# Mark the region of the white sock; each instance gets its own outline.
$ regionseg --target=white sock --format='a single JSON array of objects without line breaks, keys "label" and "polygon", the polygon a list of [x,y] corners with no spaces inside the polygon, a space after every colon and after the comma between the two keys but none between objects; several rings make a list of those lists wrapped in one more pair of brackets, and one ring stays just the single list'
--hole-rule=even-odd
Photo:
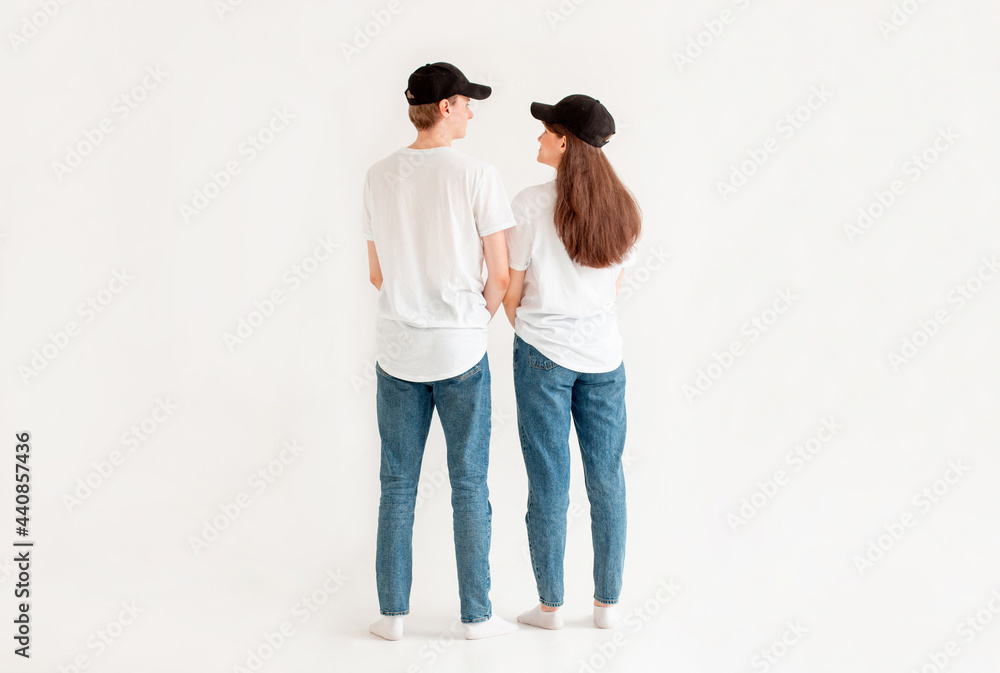
[{"label": "white sock", "polygon": [[600,606],[594,605],[594,620],[597,627],[606,629],[615,627],[619,619],[619,613],[616,605]]},{"label": "white sock", "polygon": [[508,634],[512,633],[518,629],[517,625],[502,618],[496,615],[492,615],[487,621],[466,624],[465,629],[466,633],[465,638],[472,640]]},{"label": "white sock", "polygon": [[393,641],[401,639],[403,632],[403,615],[382,615],[379,620],[371,624],[369,628],[370,632],[382,638]]},{"label": "white sock", "polygon": [[559,611],[542,611],[540,603],[532,609],[519,615],[517,619],[519,622],[547,629],[560,629],[564,626],[562,617]]}]

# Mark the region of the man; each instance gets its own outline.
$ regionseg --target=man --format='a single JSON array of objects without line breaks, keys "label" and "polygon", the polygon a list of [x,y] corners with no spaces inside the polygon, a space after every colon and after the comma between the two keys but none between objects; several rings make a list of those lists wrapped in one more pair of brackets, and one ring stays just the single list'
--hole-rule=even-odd
[{"label": "man", "polygon": [[[490,370],[486,352],[489,322],[501,303],[509,283],[504,230],[516,224],[496,168],[455,151],[450,143],[465,136],[468,121],[474,117],[468,100],[488,98],[492,88],[472,83],[450,63],[433,63],[417,69],[409,78],[406,96],[418,139],[371,166],[365,179],[363,229],[367,238],[371,282],[379,290],[376,325],[377,416],[381,443],[381,487],[376,556],[376,579],[382,617],[370,626],[371,633],[392,641],[402,637],[404,615],[408,614],[412,571],[412,530],[420,467],[434,407],[437,411],[446,440],[461,609],[466,638],[475,639],[513,632],[518,626],[491,613],[489,560],[491,508],[488,497],[487,476],[491,422]],[[484,258],[488,277],[481,280]]]}]

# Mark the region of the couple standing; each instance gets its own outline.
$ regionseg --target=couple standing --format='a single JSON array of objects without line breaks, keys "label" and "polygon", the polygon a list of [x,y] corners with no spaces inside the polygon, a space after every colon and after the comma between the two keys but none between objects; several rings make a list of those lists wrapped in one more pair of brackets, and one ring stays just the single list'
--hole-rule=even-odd
[{"label": "couple standing", "polygon": [[492,88],[471,82],[450,63],[435,63],[418,68],[408,80],[409,118],[419,131],[415,142],[371,166],[365,179],[363,219],[372,284],[379,290],[376,323],[377,418],[381,443],[380,496],[375,573],[381,616],[369,631],[390,641],[401,638],[411,589],[413,521],[420,469],[433,411],[437,410],[446,441],[462,623],[468,640],[511,633],[518,626],[491,613],[489,560],[491,517],[487,480],[491,418],[490,369],[487,355],[488,323],[502,303],[514,330],[513,361],[518,427],[529,485],[526,526],[540,604],[519,616],[518,621],[548,629],[560,629],[570,472],[569,432],[572,417],[579,441],[591,511],[594,558],[594,621],[606,629],[616,624],[625,552],[626,510],[622,457],[626,435],[625,372],[614,304],[626,265],[633,263],[641,218],[639,208],[600,149],[615,131],[613,118],[599,101],[584,95],[570,95],[552,106],[533,102],[530,113],[544,124],[537,160],[556,169],[555,180],[522,190],[509,206],[499,173],[492,165],[456,152],[450,142],[465,137],[470,99],[487,99]]}]

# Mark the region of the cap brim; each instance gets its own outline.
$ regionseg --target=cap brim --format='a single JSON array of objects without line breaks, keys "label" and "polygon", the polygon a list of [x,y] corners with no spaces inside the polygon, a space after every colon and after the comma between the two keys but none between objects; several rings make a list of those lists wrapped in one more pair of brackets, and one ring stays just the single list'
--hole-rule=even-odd
[{"label": "cap brim", "polygon": [[533,102],[530,107],[530,110],[533,117],[541,121],[551,123],[553,122],[555,116],[553,111],[556,106],[537,102]]},{"label": "cap brim", "polygon": [[491,94],[492,90],[490,86],[472,83],[470,83],[461,94],[473,99],[480,100],[488,98]]}]

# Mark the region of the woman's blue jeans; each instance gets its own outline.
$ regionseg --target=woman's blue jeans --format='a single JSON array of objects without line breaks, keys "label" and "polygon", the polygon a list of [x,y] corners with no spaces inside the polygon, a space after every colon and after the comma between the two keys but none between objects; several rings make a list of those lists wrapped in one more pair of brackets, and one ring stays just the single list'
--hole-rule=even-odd
[{"label": "woman's blue jeans", "polygon": [[412,539],[415,505],[422,460],[433,412],[436,407],[446,440],[448,469],[452,493],[453,523],[462,623],[485,621],[491,616],[489,555],[491,534],[491,512],[487,482],[491,417],[490,375],[488,359],[485,353],[480,362],[464,373],[451,378],[430,382],[410,382],[390,376],[376,362],[378,427],[381,441],[380,497],[376,558],[376,579],[381,615],[408,615],[412,573]]},{"label": "woman's blue jeans", "polygon": [[615,370],[603,373],[580,373],[558,365],[515,334],[513,362],[518,425],[528,481],[528,494],[526,522],[531,560],[541,604],[554,607],[562,606],[564,596],[564,564],[570,479],[570,458],[569,435],[571,418],[576,427],[590,507],[594,560],[593,574],[596,600],[610,605],[619,601],[624,563],[626,530],[626,495],[622,458],[626,436],[625,379],[624,362]]}]

